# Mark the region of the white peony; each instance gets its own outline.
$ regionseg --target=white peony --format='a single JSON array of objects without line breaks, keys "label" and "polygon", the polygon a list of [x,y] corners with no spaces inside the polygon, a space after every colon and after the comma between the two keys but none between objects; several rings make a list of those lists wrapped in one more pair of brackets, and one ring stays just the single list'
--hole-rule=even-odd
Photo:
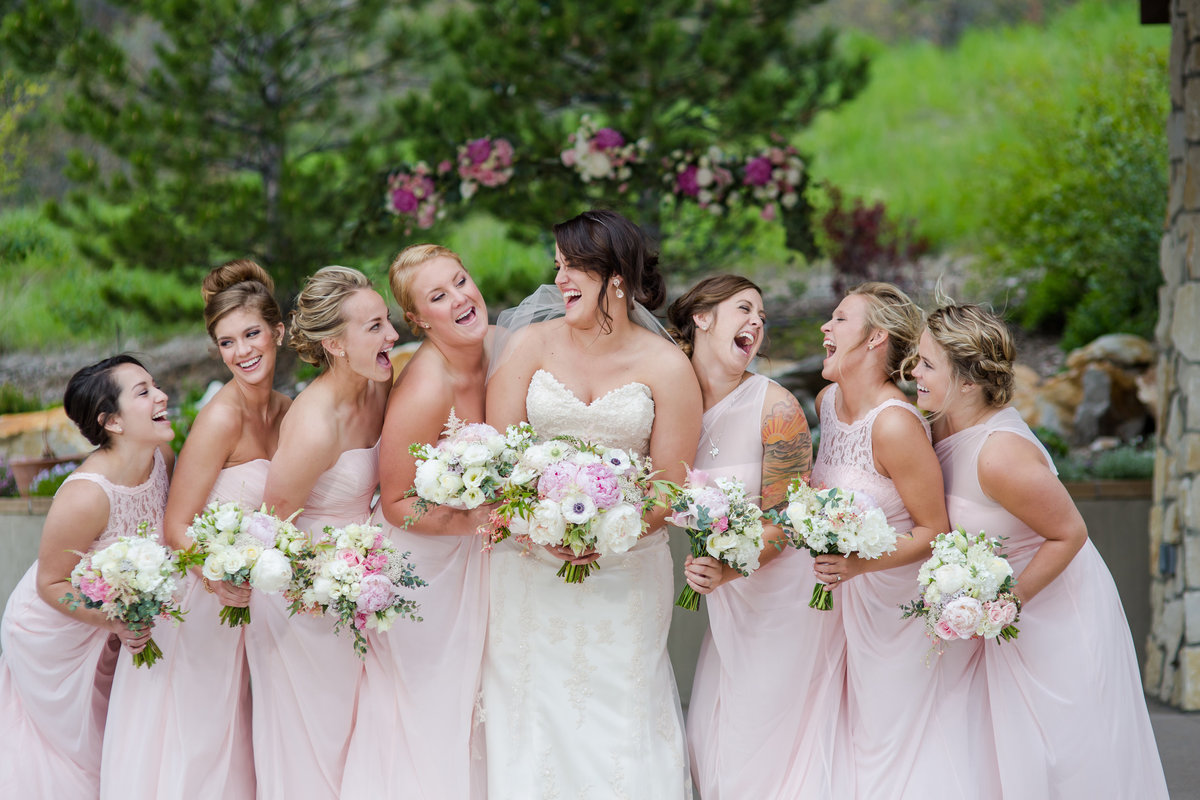
[{"label": "white peony", "polygon": [[596,539],[595,549],[603,555],[617,554],[626,552],[635,545],[642,531],[642,518],[634,506],[623,503],[615,506],[600,514],[592,526]]},{"label": "white peony", "polygon": [[969,573],[964,566],[957,564],[946,564],[934,570],[932,578],[939,591],[943,595],[951,595],[961,590],[969,578]]},{"label": "white peony", "polygon": [[613,170],[611,159],[605,153],[598,151],[589,151],[581,158],[577,158],[576,162],[585,180],[594,179],[603,179],[609,176]]},{"label": "white peony", "polygon": [[544,545],[557,545],[561,543],[566,529],[566,525],[557,502],[547,499],[543,499],[534,506],[528,522],[528,535],[535,544]]},{"label": "white peony", "polygon": [[464,467],[480,466],[487,463],[493,454],[486,444],[479,442],[475,442],[469,444],[465,447],[459,460]]},{"label": "white peony", "polygon": [[272,548],[263,551],[250,571],[250,580],[251,586],[258,590],[269,593],[278,593],[287,587],[292,578],[292,570],[290,561],[283,553],[276,549]]}]

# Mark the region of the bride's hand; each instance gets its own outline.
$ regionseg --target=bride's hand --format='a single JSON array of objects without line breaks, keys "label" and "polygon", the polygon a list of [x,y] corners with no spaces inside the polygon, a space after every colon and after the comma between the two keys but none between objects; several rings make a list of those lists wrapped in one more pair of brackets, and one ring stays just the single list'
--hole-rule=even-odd
[{"label": "bride's hand", "polygon": [[684,574],[688,585],[699,594],[707,594],[728,581],[738,574],[735,570],[728,568],[715,558],[705,556],[697,558],[690,555],[685,559]]},{"label": "bride's hand", "polygon": [[596,561],[601,555],[591,548],[578,555],[569,547],[546,545],[544,547],[550,554],[559,559],[577,565],[581,565],[590,564]]}]

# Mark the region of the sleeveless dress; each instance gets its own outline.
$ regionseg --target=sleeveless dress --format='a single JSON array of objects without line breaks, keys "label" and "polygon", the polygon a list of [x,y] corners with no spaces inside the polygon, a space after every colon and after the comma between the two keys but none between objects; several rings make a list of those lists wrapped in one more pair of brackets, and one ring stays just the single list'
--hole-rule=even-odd
[{"label": "sleeveless dress", "polygon": [[[1131,636],[1113,579],[1096,548],[1089,539],[1060,575],[1022,607],[1017,641],[985,647],[985,668],[1003,795],[1006,799],[1095,798],[1150,800],[1168,797],[1163,771],[1146,707]],[[978,455],[990,434],[1011,432],[1041,446],[1015,409],[1004,408],[983,422],[946,438],[935,447],[944,470],[951,524],[1005,538],[1003,548],[1018,578],[1045,540],[983,493],[978,480]]]},{"label": "sleeveless dress", "polygon": [[[281,595],[251,594],[252,633],[245,642],[252,683],[252,700],[254,765],[259,800],[338,799],[363,676],[363,663],[354,651],[350,633],[334,634],[332,619],[301,614],[291,618]],[[317,480],[294,523],[302,530],[320,535],[325,527],[367,522],[370,514],[370,505],[378,480],[378,444],[373,447],[347,450]]]},{"label": "sleeveless dress", "polygon": [[391,526],[377,510],[375,517],[401,552],[409,552],[416,573],[428,586],[405,590],[405,596],[418,601],[421,621],[399,620],[386,634],[375,636],[366,659],[364,683],[342,787],[343,798],[380,794],[422,800],[482,800],[486,795],[486,767],[476,711],[488,617],[488,554],[484,552],[482,539],[474,531],[443,535],[426,535]]},{"label": "sleeveless dress", "polygon": [[[256,795],[251,742],[251,701],[245,651],[246,628],[228,628],[219,621],[220,602],[190,571],[182,581],[181,605],[186,611],[185,622],[177,627],[167,622],[156,624],[155,639],[158,643],[161,630],[171,627],[172,647],[152,669],[120,669],[106,733],[102,766],[102,796],[138,800],[185,800],[196,797],[219,797],[225,800],[248,800]],[[269,461],[259,459],[221,470],[206,502],[238,502],[246,511],[260,508]],[[147,731],[161,731],[160,736],[148,737]],[[118,707],[119,691],[126,699]]]},{"label": "sleeveless dress", "polygon": [[[490,616],[483,676],[489,800],[536,800],[546,798],[674,800],[691,797],[679,699],[666,647],[673,602],[672,567],[665,528],[644,536],[628,553],[599,559],[598,568],[580,585],[567,584],[555,574],[562,563],[538,546],[527,550],[510,539],[498,544],[491,553]],[[569,434],[646,455],[654,416],[654,403],[648,386],[629,382],[586,405],[546,370],[535,372],[527,392],[527,418],[541,437]]]},{"label": "sleeveless dress", "polygon": [[[0,655],[0,730],[4,730],[4,743],[0,750],[0,797],[95,797],[99,794],[102,745],[113,675],[119,660],[132,667],[131,658],[108,631],[68,617],[44,602],[36,592],[36,560],[10,596],[0,628],[4,655]],[[100,474],[75,471],[63,483],[84,480],[98,485],[109,499],[109,517],[106,527],[89,550],[94,553],[121,536],[135,534],[141,521],[161,531],[169,481],[163,456],[156,449],[150,477],[140,485],[129,487],[114,484]]]},{"label": "sleeveless dress", "polygon": [[[831,770],[844,684],[844,637],[837,613],[810,610],[805,586],[812,583],[812,556],[789,547],[751,576],[726,583],[705,597],[710,626],[702,644],[688,712],[687,729],[693,778],[703,800],[742,800],[750,798],[836,799]],[[761,493],[762,458],[761,414],[770,380],[755,374],[705,413],[695,466],[715,477],[736,477],[744,483],[750,497]],[[720,450],[716,456],[710,454],[711,445]]]},{"label": "sleeveless dress", "polygon": [[[957,641],[936,657],[922,623],[901,618],[900,606],[918,595],[917,573],[924,558],[912,564],[859,574],[833,592],[835,607],[839,605],[847,642],[847,716],[851,748],[835,752],[838,770],[854,772],[854,797],[873,800],[921,797],[951,797],[981,800],[999,795],[982,667],[981,641]],[[851,490],[859,501],[869,501],[884,512],[890,525],[903,535],[912,529],[912,520],[892,480],[881,475],[874,467],[872,428],[880,412],[895,406],[917,415],[928,434],[929,428],[914,405],[895,399],[885,401],[859,420],[847,424],[838,419],[835,402],[839,387],[834,383],[827,389],[820,408],[821,442],[813,473],[814,484]]]}]

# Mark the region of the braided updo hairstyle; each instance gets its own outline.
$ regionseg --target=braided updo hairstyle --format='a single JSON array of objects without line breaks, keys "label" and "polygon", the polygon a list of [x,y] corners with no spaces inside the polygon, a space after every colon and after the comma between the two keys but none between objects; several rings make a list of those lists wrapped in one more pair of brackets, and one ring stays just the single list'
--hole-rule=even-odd
[{"label": "braided updo hairstyle", "polygon": [[965,382],[973,383],[981,388],[984,400],[989,407],[1005,406],[1012,398],[1015,386],[1014,363],[1016,355],[1016,348],[1009,329],[1002,319],[976,305],[948,303],[939,307],[928,315],[926,327],[934,341],[943,349],[956,377]]},{"label": "braided updo hairstyle", "polygon": [[749,279],[742,276],[731,274],[720,274],[703,279],[672,303],[667,310],[667,318],[670,326],[669,333],[686,355],[691,358],[696,332],[694,315],[711,311],[722,302],[747,289],[751,289],[762,295],[760,287]]},{"label": "braided updo hairstyle", "polygon": [[921,309],[900,289],[893,284],[882,282],[866,282],[847,290],[847,295],[858,295],[867,300],[866,328],[868,332],[875,329],[885,331],[888,335],[886,367],[889,378],[894,381],[908,379],[908,360],[911,353],[915,351],[923,326],[923,315]]},{"label": "braided updo hairstyle", "polygon": [[346,321],[343,316],[343,307],[346,299],[359,290],[373,288],[370,280],[358,270],[342,266],[328,266],[319,270],[307,279],[291,315],[288,337],[289,345],[305,363],[326,367],[330,364],[329,355],[323,344],[324,340],[339,336],[345,331]]},{"label": "braided updo hairstyle", "polygon": [[658,268],[658,255],[651,248],[643,231],[623,216],[611,210],[600,209],[585,212],[569,220],[554,225],[553,231],[561,256],[571,268],[583,270],[598,276],[602,284],[597,300],[603,330],[611,330],[611,315],[608,310],[607,288],[612,277],[620,277],[627,311],[635,301],[652,311],[660,307],[666,296],[665,282]]},{"label": "braided updo hairstyle", "polygon": [[281,310],[273,294],[274,284],[268,273],[256,262],[246,259],[238,259],[214,268],[204,279],[201,290],[204,303],[204,318],[207,331],[212,339],[216,340],[215,327],[222,318],[235,310],[246,309],[257,312],[272,330],[283,322]]}]

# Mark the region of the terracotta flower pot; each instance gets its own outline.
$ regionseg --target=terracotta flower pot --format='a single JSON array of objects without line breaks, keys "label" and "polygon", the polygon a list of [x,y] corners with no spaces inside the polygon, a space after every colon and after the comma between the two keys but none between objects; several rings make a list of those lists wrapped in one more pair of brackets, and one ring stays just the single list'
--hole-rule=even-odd
[{"label": "terracotta flower pot", "polygon": [[40,472],[60,464],[71,462],[79,462],[83,460],[84,455],[73,455],[44,458],[23,458],[11,460],[9,464],[13,474],[17,490],[21,497],[28,497],[31,483]]}]

